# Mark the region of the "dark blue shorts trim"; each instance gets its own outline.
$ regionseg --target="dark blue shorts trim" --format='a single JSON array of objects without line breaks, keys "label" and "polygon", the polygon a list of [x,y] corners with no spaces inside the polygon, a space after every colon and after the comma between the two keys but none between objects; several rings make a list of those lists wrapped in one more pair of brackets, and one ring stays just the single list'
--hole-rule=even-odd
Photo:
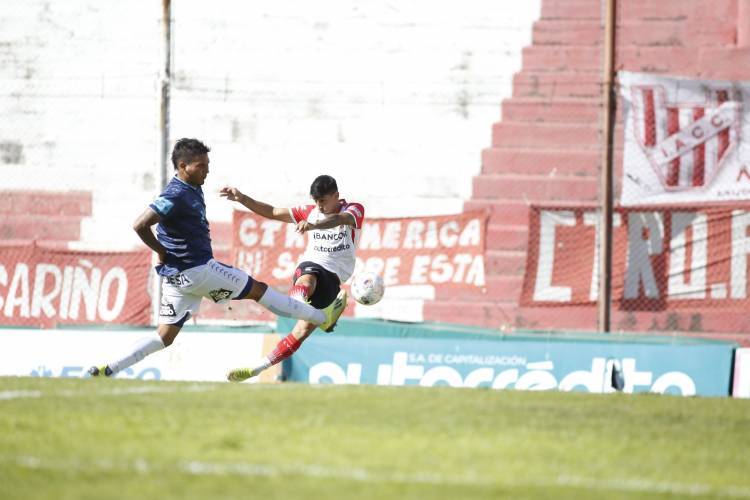
[{"label": "dark blue shorts trim", "polygon": [[247,283],[240,293],[239,293],[237,297],[230,299],[233,300],[240,300],[245,298],[250,291],[255,280],[251,277],[253,276],[248,276],[248,280]]},{"label": "dark blue shorts trim", "polygon": [[183,317],[183,318],[176,322],[177,323],[170,324],[170,326],[174,326],[183,327],[184,323],[190,318],[191,314],[188,310]]}]

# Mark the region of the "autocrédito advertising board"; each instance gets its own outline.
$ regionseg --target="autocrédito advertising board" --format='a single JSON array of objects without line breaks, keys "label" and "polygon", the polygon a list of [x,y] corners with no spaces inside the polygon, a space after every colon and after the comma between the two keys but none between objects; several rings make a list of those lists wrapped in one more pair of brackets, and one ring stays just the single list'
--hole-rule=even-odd
[{"label": "autocr\u00e9dito advertising board", "polygon": [[358,384],[481,387],[501,389],[581,391],[595,393],[614,392],[611,381],[613,367],[624,379],[623,391],[627,393],[649,392],[678,395],[728,396],[733,345],[718,343],[670,344],[623,342],[564,342],[547,339],[536,341],[510,341],[361,337],[312,336],[284,366],[284,377],[288,380],[318,384]]},{"label": "autocr\u00e9dito advertising board", "polygon": [[[133,331],[71,330],[9,330],[0,330],[0,376],[81,377],[86,376],[86,370],[92,365],[105,363],[127,352],[132,344],[147,334],[147,330]],[[262,356],[264,352],[278,340],[277,335],[239,333],[197,332],[186,331],[181,333],[170,347],[154,354],[118,374],[116,378],[152,380],[193,381],[225,381],[226,372],[232,368],[249,364]],[[269,373],[259,381],[270,381],[275,374]]]},{"label": "autocr\u00e9dito advertising board", "polygon": [[750,398],[750,348],[741,348],[735,350],[735,354],[733,378],[733,386],[732,395],[735,397],[746,398]]}]

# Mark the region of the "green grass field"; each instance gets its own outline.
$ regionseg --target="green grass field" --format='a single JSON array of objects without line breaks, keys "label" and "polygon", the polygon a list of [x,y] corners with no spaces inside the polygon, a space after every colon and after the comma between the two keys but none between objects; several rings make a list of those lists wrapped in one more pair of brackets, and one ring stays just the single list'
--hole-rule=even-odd
[{"label": "green grass field", "polygon": [[442,498],[683,498],[750,497],[750,401],[619,394],[601,395],[407,387],[203,384],[107,380],[0,378],[0,499],[169,498],[182,499],[247,498]]}]

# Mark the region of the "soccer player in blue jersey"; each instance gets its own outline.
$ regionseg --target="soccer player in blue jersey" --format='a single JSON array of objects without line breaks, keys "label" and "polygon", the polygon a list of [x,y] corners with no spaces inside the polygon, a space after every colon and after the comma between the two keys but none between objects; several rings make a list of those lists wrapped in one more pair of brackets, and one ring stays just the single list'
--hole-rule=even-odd
[{"label": "soccer player in blue jersey", "polygon": [[[141,339],[129,350],[107,364],[90,368],[90,376],[112,376],[172,343],[189,317],[198,312],[201,300],[205,297],[221,304],[229,300],[250,299],[256,301],[277,315],[295,318],[316,324],[325,331],[331,331],[346,306],[346,295],[321,310],[276,291],[237,268],[216,261],[213,257],[202,187],[209,172],[209,148],[197,139],[181,139],[175,144],[171,158],[176,173],[160,195],[136,220],[134,229],[142,241],[158,255],[156,270],[163,282],[158,328],[155,332]],[[156,237],[150,228],[156,224]]]}]

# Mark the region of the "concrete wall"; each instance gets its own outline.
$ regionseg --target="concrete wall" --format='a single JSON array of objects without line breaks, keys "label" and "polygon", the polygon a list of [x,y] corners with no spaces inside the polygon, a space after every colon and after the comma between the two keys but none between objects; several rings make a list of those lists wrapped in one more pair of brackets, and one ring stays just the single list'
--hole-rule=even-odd
[{"label": "concrete wall", "polygon": [[[231,206],[212,195],[222,184],[232,182],[257,197],[280,206],[305,201],[310,181],[321,172],[337,176],[342,195],[365,203],[371,215],[410,215],[458,212],[470,196],[472,177],[481,171],[480,151],[490,143],[491,124],[499,119],[501,101],[511,93],[512,75],[520,68],[522,47],[530,42],[532,22],[540,15],[540,1],[472,0],[461,2],[400,1],[305,2],[301,0],[264,0],[252,2],[174,0],[174,76],[172,137],[191,136],[202,138],[212,147],[212,172],[206,185],[210,220],[229,220]],[[126,2],[83,0],[67,1],[11,0],[0,13],[0,111],[5,118],[0,125],[0,175],[5,189],[93,190],[93,217],[84,220],[81,238],[86,245],[116,247],[136,243],[129,225],[156,193],[157,163],[158,74],[160,67],[160,2],[144,0]]]}]

